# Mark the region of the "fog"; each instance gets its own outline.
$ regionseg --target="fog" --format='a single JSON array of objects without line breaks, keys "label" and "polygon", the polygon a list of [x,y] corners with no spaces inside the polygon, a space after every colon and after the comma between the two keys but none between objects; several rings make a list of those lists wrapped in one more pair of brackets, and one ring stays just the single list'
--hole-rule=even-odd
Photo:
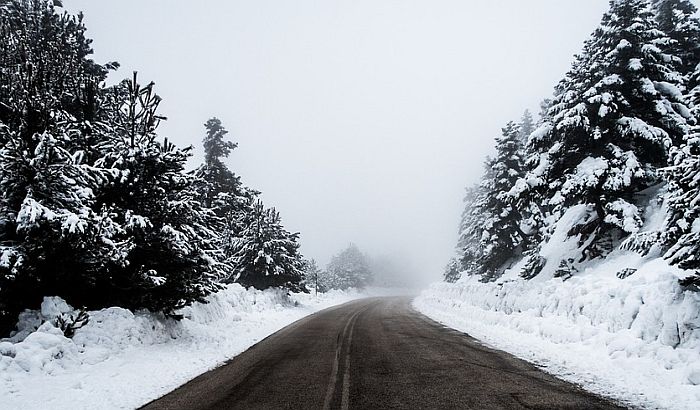
[{"label": "fog", "polygon": [[84,11],[97,62],[119,61],[123,67],[109,79],[113,83],[138,69],[141,82],[155,81],[163,102],[161,112],[169,118],[159,132],[180,145],[196,145],[192,168],[201,160],[202,124],[212,115],[220,118],[239,147],[226,163],[250,186],[262,191],[265,204],[278,208],[288,229],[301,232],[302,253],[323,263],[351,242],[382,261],[390,260],[424,281],[438,280],[454,248],[464,187],[478,180],[484,158],[492,151],[493,139],[508,120],[518,120],[526,107],[537,114],[540,101],[549,95],[607,8],[608,0],[512,0],[486,1],[412,0],[293,1],[63,0],[69,11]]}]

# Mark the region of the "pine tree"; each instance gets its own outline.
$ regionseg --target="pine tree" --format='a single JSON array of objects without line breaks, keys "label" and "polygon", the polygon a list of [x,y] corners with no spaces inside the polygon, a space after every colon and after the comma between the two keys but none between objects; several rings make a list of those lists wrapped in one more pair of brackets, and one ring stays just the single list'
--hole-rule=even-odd
[{"label": "pine tree", "polygon": [[313,288],[316,294],[320,291],[321,292],[326,292],[328,289],[327,279],[325,276],[323,271],[319,268],[317,263],[314,258],[308,261],[304,261],[304,277],[303,284],[308,288]]},{"label": "pine tree", "polygon": [[496,139],[496,157],[487,159],[485,166],[485,172],[479,185],[468,189],[464,202],[465,207],[460,225],[457,249],[458,258],[450,262],[446,269],[446,280],[456,280],[460,272],[472,275],[481,275],[484,280],[492,280],[500,276],[510,263],[516,259],[527,247],[528,235],[522,230],[525,226],[522,215],[516,205],[515,195],[511,192],[518,181],[524,177],[523,159],[522,132],[517,124],[510,122],[503,130],[502,136]]},{"label": "pine tree", "polygon": [[[547,187],[544,183],[543,175],[546,170],[547,158],[546,147],[553,142],[548,138],[551,131],[551,125],[552,119],[549,113],[554,103],[553,99],[545,99],[540,104],[540,111],[537,126],[533,126],[522,146],[522,175],[513,185],[506,195],[508,202],[520,213],[520,229],[524,237],[522,253],[526,260],[522,276],[529,278],[536,276],[544,265],[545,261],[539,255],[540,245],[548,230],[548,225],[546,221],[546,204]],[[557,95],[562,95],[565,91],[557,86]],[[523,119],[523,124],[527,125],[529,121]],[[567,75],[575,75],[574,70]],[[582,57],[577,56],[577,60]]]},{"label": "pine tree", "polygon": [[234,142],[224,139],[228,133],[219,119],[211,118],[205,123],[206,135],[203,140],[204,154],[205,154],[204,163],[193,172],[198,182],[194,185],[200,201],[207,208],[211,210],[217,219],[217,230],[219,237],[217,244],[218,248],[222,250],[225,263],[231,264],[233,255],[235,242],[244,228],[242,220],[249,211],[254,199],[259,193],[244,186],[239,177],[224,164],[223,159],[228,157],[237,146]]},{"label": "pine tree", "polygon": [[539,106],[540,110],[538,114],[539,115],[539,119],[536,125],[539,126],[546,122],[549,116],[548,114],[553,104],[553,100],[550,98],[545,98],[540,102]]},{"label": "pine tree", "polygon": [[570,234],[581,234],[582,242],[591,243],[584,250],[584,259],[600,256],[609,251],[616,238],[637,231],[642,223],[640,212],[635,203],[636,194],[660,181],[657,169],[666,165],[668,160],[667,146],[680,143],[687,131],[687,112],[681,96],[682,76],[674,70],[676,56],[664,54],[660,46],[670,42],[659,29],[644,0],[620,0],[611,2],[611,7],[575,62],[571,70],[557,88],[554,101],[547,115],[549,119],[540,128],[531,142],[538,155],[527,178],[531,189],[538,191],[546,213],[553,215],[556,221],[570,205],[589,204],[593,213],[593,221],[575,226]]},{"label": "pine tree", "polygon": [[445,269],[443,277],[444,281],[450,283],[454,283],[458,281],[461,277],[461,264],[458,258],[452,258],[447,265]]},{"label": "pine tree", "polygon": [[[687,147],[687,154],[672,170],[670,174],[671,183],[669,187],[670,191],[668,202],[670,213],[666,223],[665,241],[670,247],[664,256],[671,263],[685,269],[700,269],[700,156],[698,152],[699,148],[696,141],[692,147]],[[700,132],[694,138],[700,138]]]},{"label": "pine tree", "polygon": [[326,269],[331,281],[331,287],[335,289],[363,288],[370,284],[372,278],[368,262],[366,257],[355,244],[350,244],[347,248],[337,255],[332,258]]},{"label": "pine tree", "polygon": [[[680,72],[684,75],[689,75],[693,73],[698,64],[700,64],[700,22],[695,16],[697,12],[697,8],[690,0],[652,0],[659,29],[668,35],[673,42],[666,45],[665,49],[667,52],[680,58],[679,67]],[[690,87],[691,88],[698,84],[691,82]]]},{"label": "pine tree", "polygon": [[163,118],[157,112],[161,99],[155,94],[153,82],[144,87],[138,83],[134,72],[133,79],[125,81],[107,90],[102,124],[110,124],[101,130],[104,140],[100,147],[102,155],[94,165],[110,171],[110,179],[98,189],[95,207],[103,210],[122,227],[111,241],[127,244],[128,250],[122,254],[120,260],[103,267],[96,283],[95,299],[89,302],[135,308],[146,308],[171,314],[176,310],[195,301],[203,301],[206,295],[220,288],[217,283],[229,268],[219,262],[222,258],[216,242],[218,237],[211,212],[201,205],[195,187],[197,178],[183,171],[191,149],[179,149],[167,141],[158,142],[157,127]]},{"label": "pine tree", "polygon": [[[466,189],[464,200],[464,209],[459,228],[459,233],[457,247],[457,257],[454,259],[459,263],[455,266],[451,261],[448,265],[447,277],[457,279],[456,276],[459,272],[465,272],[469,275],[481,274],[482,270],[480,263],[481,256],[483,255],[484,249],[482,241],[484,227],[487,216],[485,209],[481,209],[476,205],[484,203],[485,193],[480,184]],[[486,176],[490,175],[490,169],[486,169]]]},{"label": "pine tree", "polygon": [[72,283],[83,283],[99,265],[121,250],[119,244],[95,239],[95,235],[114,229],[109,219],[98,209],[93,209],[94,189],[105,177],[105,172],[91,165],[96,143],[91,124],[95,120],[99,105],[100,84],[113,64],[103,67],[90,60],[90,40],[86,38],[82,17],[62,13],[49,1],[38,0],[24,1],[2,1],[0,19],[0,154],[0,333],[9,330],[21,309],[37,305],[45,294],[58,294]]},{"label": "pine tree", "polygon": [[299,252],[298,233],[290,233],[282,227],[279,214],[274,208],[266,209],[258,199],[244,218],[245,227],[234,244],[233,263],[233,274],[229,280],[259,289],[264,289],[272,287],[279,287],[294,291],[306,291],[302,283],[304,264]]},{"label": "pine tree", "polygon": [[216,118],[211,118],[205,123],[206,133],[203,143],[205,156],[204,163],[196,170],[195,175],[207,183],[202,189],[202,200],[205,206],[213,210],[219,217],[227,217],[243,209],[245,205],[256,193],[245,188],[236,174],[229,170],[223,162],[237,146],[235,142],[224,140],[228,132],[223,126],[220,120]]},{"label": "pine tree", "polygon": [[[662,233],[663,242],[667,250],[664,256],[671,264],[675,264],[684,269],[700,269],[700,81],[696,87],[689,95],[689,100],[695,120],[694,125],[686,138],[686,142],[678,149],[674,151],[674,162],[667,172],[669,182],[667,199],[668,213],[664,229]],[[700,65],[694,73],[695,78],[700,78]]]},{"label": "pine tree", "polygon": [[535,124],[532,115],[529,110],[525,110],[521,119],[519,126],[521,141],[521,146],[526,146],[531,133],[535,131]]},{"label": "pine tree", "polygon": [[555,88],[554,98],[545,99],[541,102],[538,126],[530,135],[523,153],[525,175],[515,182],[508,194],[510,200],[522,215],[522,228],[528,239],[527,249],[522,252],[526,260],[521,276],[528,279],[538,275],[547,261],[539,255],[542,242],[551,234],[552,224],[548,222],[563,214],[561,207],[554,204],[551,199],[553,194],[549,179],[563,171],[552,168],[552,162],[549,157],[552,150],[560,148],[561,143],[557,141],[558,135],[555,131],[555,117],[567,106],[573,106],[587,88],[591,88],[592,80],[587,68],[591,58],[591,39],[585,43],[582,52],[575,56],[571,69]]},{"label": "pine tree", "polygon": [[225,137],[228,133],[218,118],[212,116],[204,125],[207,131],[207,134],[203,140],[203,145],[205,153],[205,164],[211,167],[213,166],[222,167],[216,163],[220,163],[222,158],[228,158],[230,154],[238,145],[234,142],[225,140]]},{"label": "pine tree", "polygon": [[521,137],[519,126],[513,122],[509,122],[503,130],[502,136],[496,139],[497,156],[488,162],[491,169],[492,179],[484,186],[485,196],[478,206],[480,214],[489,215],[485,220],[482,236],[482,242],[484,250],[479,262],[484,272],[484,279],[489,280],[500,276],[509,263],[513,261],[524,249],[526,237],[520,227],[522,217],[517,209],[513,205],[508,194],[518,179],[523,176],[523,167]]}]

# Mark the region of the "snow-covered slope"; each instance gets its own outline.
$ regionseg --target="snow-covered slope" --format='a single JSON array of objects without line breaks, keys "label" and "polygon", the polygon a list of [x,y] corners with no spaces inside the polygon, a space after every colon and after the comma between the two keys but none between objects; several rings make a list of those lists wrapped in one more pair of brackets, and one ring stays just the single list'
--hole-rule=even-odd
[{"label": "snow-covered slope", "polygon": [[218,365],[283,327],[315,311],[364,296],[356,292],[332,292],[317,295],[295,294],[288,296],[277,290],[258,291],[246,290],[239,285],[230,285],[225,290],[209,296],[209,304],[196,304],[182,310],[184,320],[176,321],[146,312],[133,313],[127,309],[111,308],[90,312],[90,322],[69,339],[48,320],[73,309],[58,298],[45,298],[41,311],[24,313],[19,323],[24,330],[11,339],[0,342],[0,409],[129,409],[137,407],[172,390],[192,378]]},{"label": "snow-covered slope", "polygon": [[[580,384],[589,390],[609,396],[627,403],[648,408],[700,409],[700,293],[682,289],[677,279],[684,273],[669,266],[660,258],[645,258],[630,252],[616,251],[603,261],[590,264],[568,280],[550,277],[545,280],[526,281],[512,274],[497,283],[481,283],[476,277],[467,277],[454,284],[435,284],[413,302],[417,309],[441,323],[467,333],[491,345],[543,366],[548,371]],[[636,272],[624,279],[619,279],[615,274],[625,268],[637,268]]]}]

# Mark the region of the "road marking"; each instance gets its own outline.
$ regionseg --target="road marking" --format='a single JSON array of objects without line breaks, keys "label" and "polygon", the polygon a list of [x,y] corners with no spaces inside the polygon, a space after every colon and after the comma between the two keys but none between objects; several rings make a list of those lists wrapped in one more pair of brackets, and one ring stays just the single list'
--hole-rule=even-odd
[{"label": "road marking", "polygon": [[347,346],[345,361],[343,368],[343,372],[341,398],[341,410],[347,410],[349,406],[350,362],[350,346],[352,338],[352,334],[357,317],[371,307],[371,305],[364,307],[353,314],[349,319],[342,331],[338,336],[335,359],[332,368],[331,377],[324,402],[323,409],[330,410],[330,406],[333,400],[339,376],[338,372],[341,353],[344,346]]},{"label": "road marking", "polygon": [[336,376],[338,368],[340,351],[340,334],[337,342],[336,353],[332,366],[331,377],[327,390],[326,396],[324,401],[323,410],[330,410],[330,404],[334,392],[336,381]]},{"label": "road marking", "polygon": [[[354,326],[356,319],[360,312],[358,312],[353,319],[351,327],[350,326],[347,342],[346,357],[344,369],[343,381],[343,385],[341,399],[341,410],[347,410],[349,406],[349,395],[350,373],[350,351]],[[362,310],[363,313],[366,309]]]}]

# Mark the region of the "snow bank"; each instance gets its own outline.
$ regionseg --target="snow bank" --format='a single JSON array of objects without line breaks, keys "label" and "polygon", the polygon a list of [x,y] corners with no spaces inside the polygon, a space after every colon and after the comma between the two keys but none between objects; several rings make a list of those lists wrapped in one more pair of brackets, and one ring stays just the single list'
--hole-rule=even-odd
[{"label": "snow bank", "polygon": [[285,326],[313,312],[363,296],[359,293],[334,291],[320,295],[296,294],[289,296],[278,290],[253,291],[235,284],[209,297],[209,304],[195,304],[182,310],[183,320],[177,321],[147,312],[134,312],[116,307],[90,312],[90,322],[78,330],[72,338],[66,338],[54,324],[57,316],[70,314],[74,310],[59,298],[46,298],[40,311],[26,312],[20,316],[19,332],[11,338],[0,341],[0,409],[126,409],[135,408],[170,391],[196,376],[220,364]]},{"label": "snow bank", "polygon": [[[454,284],[435,284],[414,301],[415,308],[436,320],[494,346],[541,365],[548,371],[570,381],[579,383],[589,390],[632,405],[650,408],[700,409],[700,294],[680,288],[677,280],[682,273],[658,258],[646,259],[629,252],[616,251],[604,261],[591,265],[567,281],[555,278],[541,281],[527,281],[512,277],[498,283],[481,283],[474,277],[465,278]],[[626,268],[638,269],[626,279],[617,278],[616,273]]]}]

